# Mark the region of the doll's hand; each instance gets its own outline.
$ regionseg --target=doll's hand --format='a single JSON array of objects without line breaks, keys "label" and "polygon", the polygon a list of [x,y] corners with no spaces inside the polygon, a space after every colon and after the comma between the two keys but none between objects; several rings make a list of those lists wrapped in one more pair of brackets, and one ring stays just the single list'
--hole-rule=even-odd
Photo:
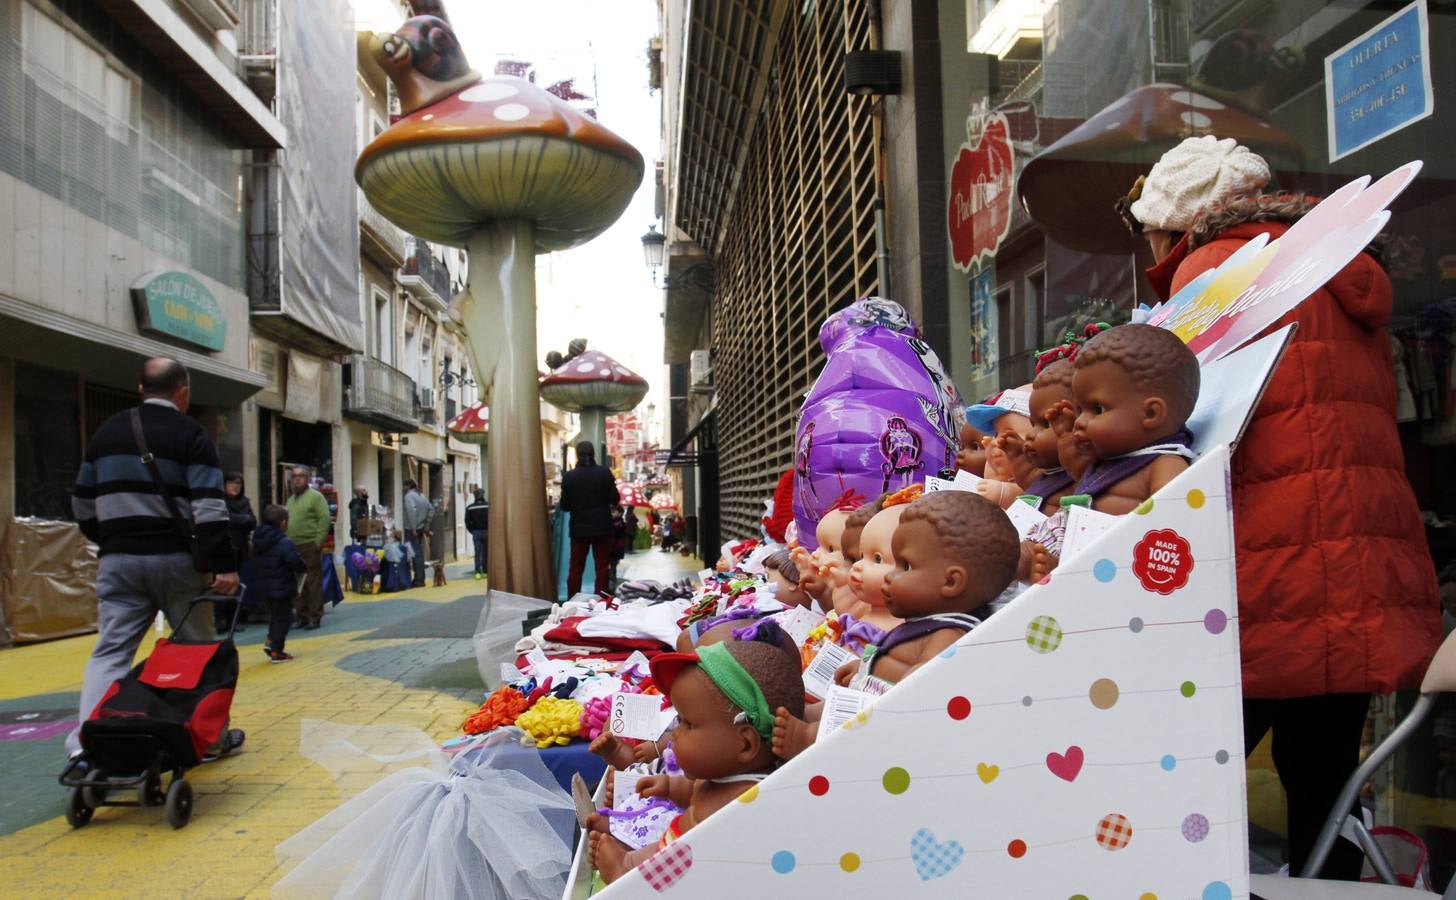
[{"label": "doll's hand", "polygon": [[1021,436],[1009,431],[999,435],[996,439],[996,444],[1009,460],[1013,462],[1022,457],[1024,452],[1023,440]]},{"label": "doll's hand", "polygon": [[1000,481],[1012,481],[1012,473],[1010,461],[1004,451],[998,446],[995,438],[988,436],[982,438],[982,447],[986,455],[985,478]]},{"label": "doll's hand", "polygon": [[636,762],[648,762],[659,757],[659,751],[655,742],[651,741],[644,741],[633,747],[633,757]]},{"label": "doll's hand", "polygon": [[979,495],[992,502],[1002,509],[1006,509],[1019,495],[1019,488],[1015,483],[984,479],[976,484],[976,491]]},{"label": "doll's hand", "polygon": [[1046,411],[1046,418],[1049,425],[1059,438],[1071,435],[1077,416],[1076,406],[1072,401],[1063,399],[1056,402]]},{"label": "doll's hand", "polygon": [[836,671],[834,678],[836,684],[842,687],[848,687],[856,674],[860,666],[860,660],[856,659],[843,663]]},{"label": "doll's hand", "polygon": [[640,797],[659,797],[668,798],[670,789],[670,776],[663,774],[645,776],[637,781],[636,791]]},{"label": "doll's hand", "polygon": [[801,546],[790,551],[791,560],[800,572],[808,571],[812,568],[811,555],[810,551]]}]

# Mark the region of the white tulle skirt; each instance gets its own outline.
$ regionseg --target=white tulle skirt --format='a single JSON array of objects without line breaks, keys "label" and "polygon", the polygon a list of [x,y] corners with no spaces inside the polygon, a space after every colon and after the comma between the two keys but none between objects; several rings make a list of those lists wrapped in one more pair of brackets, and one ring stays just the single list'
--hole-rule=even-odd
[{"label": "white tulle skirt", "polygon": [[521,747],[518,729],[502,729],[455,757],[446,773],[424,766],[395,771],[276,848],[280,864],[298,862],[274,888],[274,897],[419,898],[467,898],[474,900],[559,899],[564,889],[576,825],[573,804],[532,748]]}]

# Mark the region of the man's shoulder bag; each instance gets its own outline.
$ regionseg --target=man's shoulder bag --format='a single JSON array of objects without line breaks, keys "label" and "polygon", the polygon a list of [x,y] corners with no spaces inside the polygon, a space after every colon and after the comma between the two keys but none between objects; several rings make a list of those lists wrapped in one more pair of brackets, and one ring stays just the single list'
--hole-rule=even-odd
[{"label": "man's shoulder bag", "polygon": [[177,507],[177,501],[170,487],[161,475],[155,457],[148,449],[140,417],[140,406],[131,410],[131,422],[135,441],[140,458],[160,490],[166,505],[179,533],[184,537],[195,569],[199,572],[209,573],[213,568],[211,560],[201,546],[196,534],[193,522],[183,517]]}]

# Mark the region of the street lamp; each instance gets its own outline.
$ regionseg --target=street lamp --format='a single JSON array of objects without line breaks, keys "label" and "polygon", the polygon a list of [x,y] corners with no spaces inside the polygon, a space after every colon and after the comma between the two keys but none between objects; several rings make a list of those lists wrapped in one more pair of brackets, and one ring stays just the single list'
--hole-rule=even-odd
[{"label": "street lamp", "polygon": [[657,231],[655,225],[650,225],[647,233],[642,236],[641,240],[643,247],[644,257],[647,267],[654,272],[664,266],[666,239],[665,235]]},{"label": "street lamp", "polygon": [[654,284],[660,289],[668,289],[687,283],[705,291],[713,291],[715,284],[715,273],[711,264],[706,262],[694,263],[682,271],[662,278],[659,274],[665,263],[665,249],[667,240],[664,234],[657,231],[655,225],[649,225],[649,231],[641,237],[645,264],[649,269]]}]

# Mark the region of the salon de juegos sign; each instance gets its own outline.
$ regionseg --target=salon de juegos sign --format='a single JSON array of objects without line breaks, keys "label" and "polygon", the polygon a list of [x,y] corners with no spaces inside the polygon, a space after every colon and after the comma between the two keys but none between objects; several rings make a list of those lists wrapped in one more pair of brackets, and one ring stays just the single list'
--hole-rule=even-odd
[{"label": "salon de juegos sign", "polygon": [[211,351],[221,351],[225,345],[226,321],[214,296],[196,277],[181,271],[148,272],[135,282],[130,288],[139,330],[172,338]]}]

